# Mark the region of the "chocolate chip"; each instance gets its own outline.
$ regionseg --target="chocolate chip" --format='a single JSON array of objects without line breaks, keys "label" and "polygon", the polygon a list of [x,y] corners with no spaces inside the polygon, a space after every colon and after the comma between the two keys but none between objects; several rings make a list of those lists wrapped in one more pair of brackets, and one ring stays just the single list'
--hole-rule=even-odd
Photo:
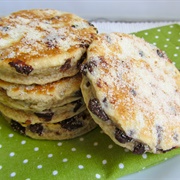
[{"label": "chocolate chip", "polygon": [[119,142],[124,144],[125,143],[129,142],[133,139],[131,138],[125,134],[126,133],[121,130],[117,128],[115,130],[115,137]]},{"label": "chocolate chip", "polygon": [[24,63],[23,61],[19,60],[10,62],[9,63],[10,66],[15,68],[18,73],[29,75],[33,70],[33,67]]},{"label": "chocolate chip", "polygon": [[84,103],[80,100],[78,100],[74,103],[76,103],[76,105],[73,110],[73,112],[77,112],[83,104]]},{"label": "chocolate chip", "polygon": [[102,101],[105,107],[107,108],[108,106],[107,98],[105,96]]},{"label": "chocolate chip", "polygon": [[164,58],[165,56],[165,54],[162,50],[158,49],[156,50],[158,51],[156,51],[159,57]]},{"label": "chocolate chip", "polygon": [[94,28],[98,34],[98,29],[96,28],[95,27],[91,22],[88,22],[89,25],[93,27],[94,27]]},{"label": "chocolate chip", "polygon": [[176,132],[173,136],[173,138],[176,142],[177,140],[178,142],[179,136]]},{"label": "chocolate chip", "polygon": [[80,45],[79,43],[79,47],[86,48],[90,47],[89,46],[89,43],[84,42],[82,41]]},{"label": "chocolate chip", "polygon": [[88,22],[89,25],[93,27],[95,26],[90,22]]},{"label": "chocolate chip", "polygon": [[61,66],[60,71],[63,72],[69,69],[70,67],[71,69],[71,59],[73,58],[68,58],[70,59],[67,59],[65,63],[63,63],[65,64]]},{"label": "chocolate chip", "polygon": [[80,67],[80,72],[84,75],[88,74],[87,73],[88,66],[86,62],[84,65],[83,63]]},{"label": "chocolate chip", "polygon": [[77,129],[81,127],[83,127],[83,123],[79,120],[78,121],[78,117],[76,116],[62,121],[60,123],[61,127],[70,131]]},{"label": "chocolate chip", "polygon": [[74,28],[78,27],[78,25],[71,25],[72,28]]},{"label": "chocolate chip", "polygon": [[40,124],[31,124],[29,127],[30,131],[34,133],[38,133],[36,134],[41,135],[43,130],[43,126]]},{"label": "chocolate chip", "polygon": [[88,104],[88,107],[93,114],[94,114],[104,121],[106,121],[111,120],[109,118],[102,108],[98,100],[99,99],[93,98],[95,99],[91,99]]},{"label": "chocolate chip", "polygon": [[57,46],[57,42],[56,38],[52,39],[47,39],[45,43],[47,47],[53,49],[51,48],[56,48]]},{"label": "chocolate chip", "polygon": [[53,112],[39,113],[35,112],[34,114],[40,118],[41,118],[48,122],[49,120],[50,122],[54,114]]},{"label": "chocolate chip", "polygon": [[90,82],[89,81],[86,83],[86,87],[89,87],[90,86]]},{"label": "chocolate chip", "polygon": [[105,103],[107,102],[107,98],[105,97],[102,102]]},{"label": "chocolate chip", "polygon": [[[97,67],[97,64],[95,60],[93,60],[93,56],[90,61],[87,63],[82,64],[80,67],[80,72],[85,75],[86,75],[87,71],[87,70],[91,73],[92,73],[94,68]],[[100,62],[101,65],[105,67],[107,66],[107,62],[106,62],[104,57],[102,56],[98,56],[98,58]]]},{"label": "chocolate chip", "polygon": [[74,96],[78,97],[82,97],[82,93],[81,90],[79,90],[75,92],[74,95]]},{"label": "chocolate chip", "polygon": [[140,49],[139,54],[142,58],[144,56],[144,52],[141,50]]},{"label": "chocolate chip", "polygon": [[80,48],[87,49],[89,47],[90,43],[91,42],[87,40],[82,37],[84,36],[80,37],[77,38],[78,42],[80,42],[80,44],[77,44],[77,47],[82,47]]},{"label": "chocolate chip", "polygon": [[137,144],[134,148],[133,153],[138,154],[143,154],[145,152],[145,148],[143,144],[141,143]]},{"label": "chocolate chip", "polygon": [[10,28],[7,26],[5,26],[1,28],[2,31],[7,32]]},{"label": "chocolate chip", "polygon": [[23,135],[25,135],[25,127],[24,127],[19,123],[13,120],[12,119],[10,124],[14,131],[18,131],[17,132]]},{"label": "chocolate chip", "polygon": [[130,91],[130,93],[134,96],[138,95],[137,94],[135,90],[131,88]]},{"label": "chocolate chip", "polygon": [[87,71],[88,70],[91,74],[93,71],[94,67],[97,67],[97,65],[95,61],[92,60],[88,63],[84,63],[86,64],[81,65],[80,70],[81,73],[85,75],[86,75]]},{"label": "chocolate chip", "polygon": [[82,63],[86,58],[87,57],[87,53],[85,52],[78,61],[77,63],[77,67],[79,70]]},{"label": "chocolate chip", "polygon": [[112,42],[112,40],[110,36],[108,35],[105,36],[107,42],[110,43]]}]

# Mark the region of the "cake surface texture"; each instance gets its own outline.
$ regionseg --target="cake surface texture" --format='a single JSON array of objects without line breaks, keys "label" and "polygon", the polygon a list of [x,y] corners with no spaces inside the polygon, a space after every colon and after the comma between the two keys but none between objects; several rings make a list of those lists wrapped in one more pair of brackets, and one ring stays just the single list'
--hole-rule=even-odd
[{"label": "cake surface texture", "polygon": [[87,58],[81,67],[81,71],[83,74],[83,80],[81,87],[85,102],[94,120],[98,123],[105,133],[109,135],[113,141],[119,145],[127,148],[135,153],[140,154],[147,152],[158,153],[165,152],[180,146],[180,72],[168,58],[166,54],[155,46],[148,43],[142,39],[135,36],[121,33],[113,33],[107,34],[103,33],[98,35],[88,49],[87,54]]}]

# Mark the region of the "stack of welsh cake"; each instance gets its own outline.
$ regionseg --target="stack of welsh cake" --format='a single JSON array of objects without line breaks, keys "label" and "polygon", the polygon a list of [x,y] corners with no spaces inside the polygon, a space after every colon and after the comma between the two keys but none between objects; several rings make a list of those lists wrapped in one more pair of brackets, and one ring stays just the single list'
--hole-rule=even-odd
[{"label": "stack of welsh cake", "polygon": [[80,91],[81,76],[79,73],[79,66],[86,56],[86,51],[88,47],[97,33],[96,28],[85,20],[73,14],[47,9],[42,10],[35,9],[33,10],[24,10],[13,13],[6,17],[0,19],[0,111],[10,123],[13,129],[32,138],[58,140],[74,138],[90,131],[96,127],[96,123],[92,119],[87,110]]}]

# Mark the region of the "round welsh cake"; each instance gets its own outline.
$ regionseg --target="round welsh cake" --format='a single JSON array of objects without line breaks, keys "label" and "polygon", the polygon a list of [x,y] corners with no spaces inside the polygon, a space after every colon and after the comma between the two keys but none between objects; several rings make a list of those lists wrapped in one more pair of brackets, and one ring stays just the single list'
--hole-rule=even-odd
[{"label": "round welsh cake", "polygon": [[85,20],[73,14],[50,9],[33,9],[31,10],[23,10],[13,13],[6,17],[0,18],[0,79],[10,82],[21,84],[43,84],[55,81],[61,79],[61,78],[75,75],[78,71],[78,65],[83,59],[87,48],[91,42],[94,36],[97,32],[96,28],[91,24]]},{"label": "round welsh cake", "polygon": [[35,84],[31,85],[24,85],[6,82],[7,81],[0,80],[0,103],[1,103],[12,108],[17,109],[28,111],[39,112],[56,107],[62,106],[72,102],[81,98],[82,96],[80,89],[80,85],[82,78],[80,73],[79,73],[74,76],[61,79],[57,81],[43,85],[39,85]]},{"label": "round welsh cake", "polygon": [[5,115],[6,120],[9,122],[14,131],[16,131],[23,135],[25,135],[34,139],[56,140],[60,140],[71,139],[85,134],[89,132],[97,127],[97,125],[92,118],[87,110],[85,110],[77,115],[57,123],[45,123],[27,124],[23,124],[8,118]]},{"label": "round welsh cake", "polygon": [[109,135],[114,142],[119,145],[127,148],[137,154],[141,154],[146,152],[159,153],[168,151],[180,147],[180,73],[174,65],[168,58],[166,54],[156,47],[135,36],[121,33],[112,33],[108,34],[99,34],[88,49],[87,58],[81,66],[81,71],[83,74],[83,80],[81,87],[85,102],[94,120],[98,123],[105,133]]},{"label": "round welsh cake", "polygon": [[82,98],[77,100],[59,107],[53,107],[40,112],[27,111],[23,110],[17,109],[12,108],[1,103],[0,104],[0,112],[7,117],[21,123],[33,124],[38,123],[55,123],[71,117],[76,115],[80,113],[86,109],[85,103],[84,102]]}]

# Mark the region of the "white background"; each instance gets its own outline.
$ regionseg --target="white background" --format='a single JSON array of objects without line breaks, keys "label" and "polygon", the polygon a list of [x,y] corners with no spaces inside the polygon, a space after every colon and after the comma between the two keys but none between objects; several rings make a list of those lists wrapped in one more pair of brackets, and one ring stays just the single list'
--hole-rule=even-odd
[{"label": "white background", "polygon": [[25,0],[21,1],[15,0],[0,0],[0,16],[9,14],[10,13],[21,9],[40,8],[55,8],[59,10],[71,12],[89,20],[98,19],[106,19],[116,21],[166,21],[173,20],[180,21],[180,0],[70,0],[72,1],[66,0],[48,0],[50,1],[44,0],[30,0],[32,1]]}]

